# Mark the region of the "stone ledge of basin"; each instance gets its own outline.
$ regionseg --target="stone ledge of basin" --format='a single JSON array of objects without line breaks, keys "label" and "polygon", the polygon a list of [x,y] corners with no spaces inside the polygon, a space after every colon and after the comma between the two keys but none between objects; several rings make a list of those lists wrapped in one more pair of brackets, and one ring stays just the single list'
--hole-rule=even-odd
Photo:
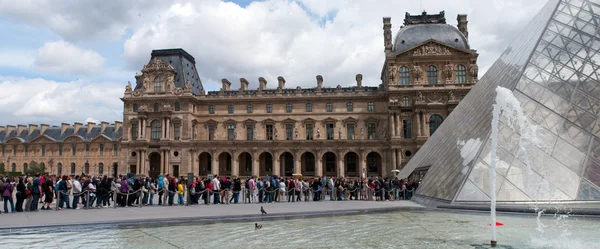
[{"label": "stone ledge of basin", "polygon": [[[558,214],[577,215],[581,215],[600,216],[600,206],[597,208],[577,208],[563,207],[559,208],[548,206],[540,206],[539,209],[545,209],[544,214]],[[442,204],[437,206],[437,208],[444,209],[470,210],[477,211],[490,211],[490,205],[466,204]],[[498,205],[495,210],[498,212],[525,213],[536,213],[536,211],[532,208],[530,204],[525,204],[521,205],[509,205],[511,206]]]},{"label": "stone ledge of basin", "polygon": [[276,220],[290,218],[313,218],[325,216],[371,213],[415,210],[420,210],[425,209],[422,207],[383,207],[379,208],[354,209],[344,210],[317,211],[311,212],[297,212],[275,213],[264,215],[232,215],[210,216],[159,218],[149,218],[125,220],[113,220],[87,221],[82,226],[80,221],[72,222],[50,223],[31,225],[0,226],[0,231],[5,230],[25,229],[46,228],[54,226],[74,226],[95,227],[107,225],[114,226],[126,225],[127,226],[132,226],[144,224],[169,223],[181,223],[197,221],[216,222],[237,222],[263,220]]},{"label": "stone ledge of basin", "polygon": [[426,207],[430,208],[434,208],[440,205],[445,205],[450,204],[450,202],[446,200],[431,197],[420,195],[413,195],[410,200],[411,201]]}]

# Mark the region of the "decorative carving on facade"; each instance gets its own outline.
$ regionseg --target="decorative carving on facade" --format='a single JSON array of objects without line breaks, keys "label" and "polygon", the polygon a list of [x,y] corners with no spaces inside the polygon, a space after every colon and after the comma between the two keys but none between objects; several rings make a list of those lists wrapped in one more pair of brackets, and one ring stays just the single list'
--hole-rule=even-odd
[{"label": "decorative carving on facade", "polygon": [[147,112],[148,110],[147,105],[145,104],[143,104],[138,107],[138,112]]},{"label": "decorative carving on facade", "polygon": [[422,93],[419,91],[417,94],[417,101],[424,101],[425,99]]},{"label": "decorative carving on facade", "polygon": [[387,136],[387,132],[386,128],[383,128],[382,132],[381,136],[382,134],[382,138],[386,138]]},{"label": "decorative carving on facade", "polygon": [[454,95],[453,91],[450,91],[449,94],[449,100],[451,101],[455,101],[456,99],[455,95]]},{"label": "decorative carving on facade", "polygon": [[167,91],[167,92],[174,88],[174,76],[170,77],[167,77],[167,79],[165,87],[165,91]]},{"label": "decorative carving on facade", "polygon": [[477,81],[478,75],[478,67],[476,63],[471,63],[469,66],[469,72],[472,77],[473,77],[474,81]]},{"label": "decorative carving on facade", "polygon": [[165,111],[171,111],[172,109],[170,104],[167,104],[163,105],[163,106],[162,110]]},{"label": "decorative carving on facade", "polygon": [[143,87],[144,91],[148,89],[150,89],[150,79],[147,77],[146,76],[143,80]]},{"label": "decorative carving on facade", "polygon": [[413,56],[420,56],[439,55],[452,55],[452,54],[448,48],[439,44],[429,43],[429,44],[416,48],[413,53]]},{"label": "decorative carving on facade", "polygon": [[183,93],[183,89],[179,87],[173,89],[173,94],[178,96],[182,94]]},{"label": "decorative carving on facade", "polygon": [[317,128],[316,135],[317,139],[321,138],[320,137],[320,130],[321,129]]},{"label": "decorative carving on facade", "polygon": [[360,131],[361,139],[364,139],[364,130],[361,126]]},{"label": "decorative carving on facade", "polygon": [[388,66],[389,84],[392,85],[396,84],[398,83],[396,79],[397,79],[398,73],[398,66]]},{"label": "decorative carving on facade", "polygon": [[175,70],[172,66],[165,62],[163,60],[156,57],[153,59],[152,59],[150,63],[144,66],[142,71],[143,73],[157,71],[168,71],[175,72]]},{"label": "decorative carving on facade", "polygon": [[398,99],[394,98],[389,100],[389,105],[392,106],[397,106],[399,104]]},{"label": "decorative carving on facade", "polygon": [[432,93],[434,94],[428,96],[427,99],[429,103],[442,103],[443,101],[443,97],[442,95],[438,95],[437,92]]},{"label": "decorative carving on facade", "polygon": [[422,66],[414,65],[412,69],[412,72],[414,79],[415,84],[420,84],[423,76],[423,71],[421,67]]},{"label": "decorative carving on facade", "polygon": [[131,93],[132,89],[132,86],[130,81],[129,80],[125,90],[125,93]]},{"label": "decorative carving on facade", "polygon": [[453,75],[453,66],[452,64],[448,62],[444,67],[444,73],[447,79],[451,79]]}]

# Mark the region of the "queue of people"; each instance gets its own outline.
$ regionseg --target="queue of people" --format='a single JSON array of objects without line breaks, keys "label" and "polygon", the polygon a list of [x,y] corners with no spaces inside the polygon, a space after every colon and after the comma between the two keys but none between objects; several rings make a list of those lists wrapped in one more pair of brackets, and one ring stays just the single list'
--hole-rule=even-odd
[{"label": "queue of people", "polygon": [[[4,201],[4,213],[50,210],[52,202],[56,204],[56,210],[89,208],[104,208],[116,205],[121,207],[130,206],[174,205],[221,204],[239,204],[240,198],[246,198],[241,202],[252,203],[262,203],[312,201],[317,202],[328,198],[333,201],[354,200],[373,200],[378,201],[409,200],[420,182],[406,179],[392,179],[379,177],[358,179],[354,178],[337,178],[333,177],[303,178],[270,176],[245,179],[219,176],[210,177],[195,177],[190,180],[182,177],[160,176],[156,179],[149,177],[121,176],[114,178],[106,176],[98,177],[88,175],[62,176],[52,176],[36,174],[34,177],[0,178],[0,192]],[[16,205],[12,200],[16,196]]]}]

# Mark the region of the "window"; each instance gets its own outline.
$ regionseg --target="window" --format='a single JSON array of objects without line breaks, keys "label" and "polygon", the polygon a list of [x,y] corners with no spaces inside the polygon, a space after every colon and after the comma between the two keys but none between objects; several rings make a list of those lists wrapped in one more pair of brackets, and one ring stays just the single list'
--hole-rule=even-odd
[{"label": "window", "polygon": [[347,139],[349,140],[353,140],[355,136],[355,124],[353,123],[348,123],[346,126],[347,135]]},{"label": "window", "polygon": [[151,138],[155,140],[157,140],[161,138],[162,129],[162,125],[160,120],[155,120],[151,122]]},{"label": "window", "polygon": [[15,145],[13,145],[13,156],[16,156],[17,150],[17,146]]},{"label": "window", "polygon": [[306,112],[312,112],[312,104],[310,103],[306,103]]},{"label": "window", "polygon": [[306,131],[306,140],[313,140],[313,124],[307,124],[305,125]]},{"label": "window", "polygon": [[228,140],[235,140],[235,126],[231,124],[229,124],[228,126],[227,124]]},{"label": "window", "polygon": [[286,136],[286,140],[293,140],[293,126],[295,125],[291,124],[285,124]]},{"label": "window", "polygon": [[234,112],[234,106],[232,105],[228,105],[228,112],[229,114],[233,114]]},{"label": "window", "polygon": [[368,123],[367,127],[368,133],[368,139],[372,140],[376,139],[376,124],[374,123]]},{"label": "window", "polygon": [[137,112],[138,110],[138,104],[133,104],[133,112]]},{"label": "window", "polygon": [[286,111],[287,113],[291,113],[292,111],[292,104],[291,103],[287,103],[286,106]]},{"label": "window", "polygon": [[209,130],[208,135],[208,140],[214,140],[216,139],[215,135],[216,129],[216,125],[209,125],[208,128],[208,132]]},{"label": "window", "polygon": [[162,83],[161,85],[160,77],[157,76],[154,80],[154,92],[161,92],[162,88]]},{"label": "window", "polygon": [[175,111],[181,111],[181,103],[180,102],[176,102],[175,105]]},{"label": "window", "polygon": [[29,149],[29,145],[24,145],[24,152],[25,156],[28,156]]},{"label": "window", "polygon": [[332,103],[327,103],[326,106],[326,111],[328,112],[332,112],[333,110],[333,108]]},{"label": "window", "polygon": [[256,139],[254,137],[254,125],[246,125],[247,135],[247,140],[252,140]]},{"label": "window", "polygon": [[430,137],[435,132],[442,123],[443,121],[442,117],[439,115],[435,114],[431,116],[429,120],[430,132]]},{"label": "window", "polygon": [[247,104],[247,113],[249,113],[249,114],[253,112],[253,107],[250,103],[248,106]]},{"label": "window", "polygon": [[114,143],[116,144],[113,144],[113,154],[114,156],[118,156],[118,144]]},{"label": "window", "polygon": [[136,122],[132,123],[131,134],[132,140],[136,140],[138,137],[138,124],[139,123]]},{"label": "window", "polygon": [[405,107],[410,105],[409,101],[409,97],[405,96],[402,98],[403,103],[402,101],[402,105],[404,106],[405,106]]},{"label": "window", "polygon": [[104,170],[104,166],[103,163],[100,163],[98,166],[98,172],[101,176],[102,175]]},{"label": "window", "polygon": [[353,112],[353,104],[352,102],[348,102],[347,105],[347,111],[349,112]]},{"label": "window", "polygon": [[159,104],[158,103],[154,103],[153,108],[154,112],[158,112],[159,110]]},{"label": "window", "polygon": [[399,70],[399,80],[400,78],[399,84],[402,85],[409,85],[410,83],[410,78],[409,69],[405,66],[401,66]]},{"label": "window", "polygon": [[89,156],[90,154],[90,144],[85,144],[86,156]]},{"label": "window", "polygon": [[413,120],[403,120],[403,138],[407,139],[411,139],[412,137],[412,127],[411,121]]},{"label": "window", "polygon": [[456,83],[459,84],[465,84],[466,82],[466,67],[460,64],[456,66]]},{"label": "window", "polygon": [[84,173],[88,174],[90,171],[89,169],[90,167],[89,163],[85,163],[84,166]]},{"label": "window", "polygon": [[368,102],[368,112],[373,112],[375,111],[375,107],[373,102]]},{"label": "window", "polygon": [[266,107],[266,112],[268,113],[272,113],[272,105],[271,104],[267,104]]},{"label": "window", "polygon": [[28,165],[29,164],[25,163],[23,165],[23,170],[25,173],[28,169]]},{"label": "window", "polygon": [[267,124],[265,128],[266,132],[266,139],[269,140],[273,140],[273,125],[271,124]]},{"label": "window", "polygon": [[63,144],[59,144],[59,149],[58,153],[59,151],[59,156],[62,156],[63,148]]},{"label": "window", "polygon": [[180,140],[181,134],[181,124],[179,123],[175,123],[173,124],[174,130],[174,140]]},{"label": "window", "polygon": [[73,176],[74,173],[75,175],[76,167],[75,163],[71,163],[70,167],[70,171]]},{"label": "window", "polygon": [[432,85],[437,84],[437,69],[435,66],[431,65],[429,66],[428,66],[427,70],[428,84]]},{"label": "window", "polygon": [[326,128],[327,140],[333,140],[334,138],[334,124],[326,124]]},{"label": "window", "polygon": [[58,163],[57,168],[57,175],[62,175],[62,164],[60,163]]},{"label": "window", "polygon": [[76,152],[77,148],[76,144],[72,144],[72,156],[76,156]]},{"label": "window", "polygon": [[100,144],[99,146],[100,156],[103,156],[104,154],[104,144]]},{"label": "window", "polygon": [[209,108],[209,114],[214,114],[215,113],[215,109],[214,105],[210,105]]},{"label": "window", "polygon": [[43,145],[41,147],[41,156],[45,156],[46,147],[47,146]]},{"label": "window", "polygon": [[3,144],[2,149],[2,156],[5,156],[5,147]]}]

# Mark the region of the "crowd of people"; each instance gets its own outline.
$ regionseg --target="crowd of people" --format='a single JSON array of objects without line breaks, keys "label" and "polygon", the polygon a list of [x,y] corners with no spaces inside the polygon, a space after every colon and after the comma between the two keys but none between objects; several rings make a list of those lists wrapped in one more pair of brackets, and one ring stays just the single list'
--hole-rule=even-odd
[{"label": "crowd of people", "polygon": [[[121,176],[114,178],[106,176],[97,177],[88,175],[62,176],[52,176],[36,174],[32,176],[0,178],[0,190],[4,203],[4,213],[11,213],[27,211],[50,210],[52,202],[56,204],[56,209],[104,208],[116,205],[123,207],[130,206],[172,205],[221,204],[240,204],[240,194],[246,199],[242,202],[255,203],[291,202],[302,201],[322,201],[326,199],[339,201],[346,200],[371,200],[382,201],[410,199],[419,182],[405,179],[375,177],[371,178],[338,178],[332,177],[304,178],[268,176],[260,178],[252,177],[245,179],[218,176],[187,179],[183,177],[160,176],[156,179],[149,177]],[[16,197],[16,204],[12,201]]]}]

